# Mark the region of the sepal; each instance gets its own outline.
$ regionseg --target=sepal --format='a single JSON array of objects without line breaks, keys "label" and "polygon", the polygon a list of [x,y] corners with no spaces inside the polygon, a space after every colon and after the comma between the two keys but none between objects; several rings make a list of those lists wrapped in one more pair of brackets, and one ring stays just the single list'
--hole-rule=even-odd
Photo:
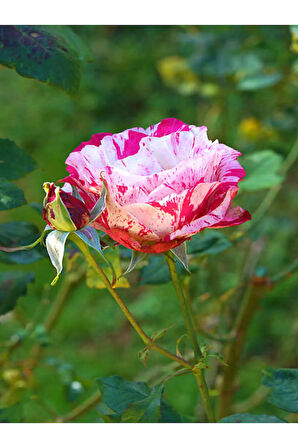
[{"label": "sepal", "polygon": [[132,251],[131,258],[128,266],[126,270],[119,278],[120,278],[124,276],[134,270],[135,266],[142,260],[144,259],[147,254],[145,253],[133,250]]},{"label": "sepal", "polygon": [[[44,209],[44,216],[47,221],[57,230],[62,231],[67,231],[69,232],[77,230],[76,226],[72,220],[69,213],[60,196],[60,187],[56,187],[53,183],[47,182],[43,184],[43,188],[46,193],[46,196],[43,203]],[[54,199],[49,195],[54,194]]]},{"label": "sepal", "polygon": [[100,240],[96,230],[90,226],[86,226],[86,227],[82,229],[75,232],[74,233],[86,244],[90,247],[96,250],[109,266],[112,272],[113,279],[112,281],[112,285],[116,285],[116,274],[113,266],[110,262],[105,256],[101,247]]},{"label": "sepal", "polygon": [[84,203],[84,201],[79,192],[79,191],[77,187],[72,185],[71,188],[72,186],[72,196],[73,196],[78,199]]},{"label": "sepal", "polygon": [[82,229],[75,232],[75,234],[81,238],[86,244],[100,253],[100,255],[104,257],[100,242],[99,237],[95,229],[90,226],[87,226]]},{"label": "sepal", "polygon": [[90,213],[90,220],[91,222],[96,220],[101,214],[105,208],[106,206],[106,202],[107,190],[104,182],[103,184],[100,197],[92,209]]},{"label": "sepal", "polygon": [[187,256],[187,250],[186,241],[178,246],[172,249],[171,250],[171,251],[175,256],[183,265],[186,270],[190,273],[188,265]]},{"label": "sepal", "polygon": [[61,272],[63,268],[63,259],[65,247],[65,243],[70,232],[59,231],[54,229],[53,231],[49,233],[46,239],[46,247],[51,261],[57,272],[56,276],[51,283],[51,286],[54,286],[57,282],[59,278]]}]

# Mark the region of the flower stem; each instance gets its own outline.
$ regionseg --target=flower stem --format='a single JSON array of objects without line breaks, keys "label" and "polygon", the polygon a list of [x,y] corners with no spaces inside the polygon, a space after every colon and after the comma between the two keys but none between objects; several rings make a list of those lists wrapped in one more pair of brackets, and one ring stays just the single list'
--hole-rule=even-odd
[{"label": "flower stem", "polygon": [[218,407],[218,413],[220,419],[231,413],[233,399],[235,392],[234,382],[240,359],[242,350],[246,340],[247,331],[254,315],[258,308],[260,300],[264,294],[264,289],[268,288],[266,284],[261,287],[255,287],[252,283],[252,277],[265,243],[260,239],[252,244],[250,252],[246,257],[246,262],[243,275],[243,285],[241,289],[242,296],[241,305],[235,319],[233,327],[230,334],[233,338],[231,343],[227,343],[224,356],[227,366],[223,366],[223,378],[221,386]]},{"label": "flower stem", "polygon": [[[85,266],[78,271],[68,274],[65,279],[63,284],[58,292],[47,317],[43,325],[46,332],[50,332],[60,316],[64,306],[69,298],[71,293],[74,289],[81,281],[85,275],[86,271]],[[30,366],[35,366],[39,357],[42,348],[40,344],[38,343],[33,346],[31,353],[30,360]]]},{"label": "flower stem", "polygon": [[94,394],[89,397],[86,401],[79,405],[63,417],[59,417],[56,421],[58,423],[63,423],[70,422],[76,419],[87,412],[100,402],[102,398],[101,393],[97,390]]},{"label": "flower stem", "polygon": [[[182,285],[180,281],[175,262],[170,254],[165,255],[169,270],[173,284],[175,288],[179,303],[184,319],[188,335],[192,343],[194,352],[196,364],[202,356],[202,353],[198,343],[191,312],[189,305],[189,303],[186,298],[184,292]],[[204,373],[202,369],[194,369],[193,372],[200,391],[203,403],[207,417],[210,422],[215,422],[214,412],[211,405],[208,387],[206,382]]]},{"label": "flower stem", "polygon": [[235,388],[234,381],[242,351],[246,338],[248,328],[255,313],[258,307],[260,299],[261,299],[264,293],[263,291],[258,291],[250,286],[247,291],[238,315],[236,321],[235,327],[233,331],[234,338],[234,342],[228,345],[226,350],[225,359],[227,366],[223,366],[223,379],[220,392],[219,409],[219,418],[222,418],[231,413],[232,403],[235,392]]},{"label": "flower stem", "polygon": [[171,277],[178,299],[181,310],[184,318],[185,324],[189,338],[192,343],[195,357],[196,363],[202,355],[197,339],[195,331],[192,317],[189,305],[184,293],[184,291],[177,272],[176,264],[170,254],[166,254],[166,259]]},{"label": "flower stem", "polygon": [[85,256],[87,261],[95,270],[99,275],[103,281],[106,287],[130,323],[147,347],[175,361],[185,368],[191,369],[193,367],[181,357],[175,355],[155,344],[155,342],[146,334],[132,315],[127,307],[117,292],[113,289],[112,285],[103,270],[98,264],[85,243],[74,235],[73,234],[73,239]]}]

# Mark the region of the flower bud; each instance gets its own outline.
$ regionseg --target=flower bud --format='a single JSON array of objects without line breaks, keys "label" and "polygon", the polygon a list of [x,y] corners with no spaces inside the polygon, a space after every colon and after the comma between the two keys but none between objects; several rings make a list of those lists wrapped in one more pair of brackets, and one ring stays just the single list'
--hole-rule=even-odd
[{"label": "flower bud", "polygon": [[53,183],[47,182],[42,186],[46,193],[46,196],[43,203],[43,217],[50,227],[56,230],[65,231],[69,232],[78,230],[84,227],[88,224],[90,217],[89,211],[85,205],[81,200],[62,190]]}]

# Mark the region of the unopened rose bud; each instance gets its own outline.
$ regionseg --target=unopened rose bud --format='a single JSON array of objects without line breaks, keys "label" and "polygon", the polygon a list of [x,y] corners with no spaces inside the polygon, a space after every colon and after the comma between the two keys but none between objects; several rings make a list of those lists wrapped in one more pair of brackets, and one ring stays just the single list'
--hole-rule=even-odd
[{"label": "unopened rose bud", "polygon": [[47,182],[42,186],[46,193],[43,205],[43,217],[50,227],[56,230],[65,231],[69,232],[78,230],[84,227],[89,223],[90,215],[88,210],[84,203],[81,200],[62,190],[53,183]]}]

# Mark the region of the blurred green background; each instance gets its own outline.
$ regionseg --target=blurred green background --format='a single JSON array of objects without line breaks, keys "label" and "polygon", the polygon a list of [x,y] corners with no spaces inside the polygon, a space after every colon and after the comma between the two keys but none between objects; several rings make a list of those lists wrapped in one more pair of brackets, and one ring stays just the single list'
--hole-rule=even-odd
[{"label": "blurred green background", "polygon": [[[285,160],[295,142],[297,117],[297,36],[289,26],[77,26],[72,28],[90,48],[94,57],[92,62],[84,64],[79,94],[74,98],[55,88],[21,76],[11,69],[0,67],[0,137],[13,140],[36,160],[38,168],[16,183],[23,188],[28,203],[41,203],[43,197],[42,182],[55,181],[65,176],[65,159],[74,148],[97,132],[118,132],[134,126],[146,127],[168,117],[176,117],[189,124],[207,125],[210,140],[217,139],[249,156],[264,150],[275,151],[279,161]],[[0,379],[0,399],[5,403],[14,403],[27,392],[32,399],[25,399],[25,422],[48,421],[53,415],[64,415],[96,390],[95,378],[117,374],[129,380],[143,380],[153,384],[167,374],[168,361],[151,352],[145,368],[137,357],[142,344],[106,291],[88,288],[82,280],[72,292],[57,323],[48,335],[34,333],[37,339],[42,337],[43,355],[40,363],[28,380],[22,369],[33,339],[14,352]],[[203,329],[214,334],[224,333],[239,306],[241,295],[236,293],[226,300],[218,299],[226,292],[238,286],[247,269],[247,260],[253,258],[256,244],[262,247],[255,260],[254,275],[262,279],[277,276],[292,264],[297,253],[295,229],[297,204],[297,180],[292,166],[276,199],[256,224],[241,238],[235,238],[241,227],[222,231],[226,238],[234,238],[230,247],[218,254],[194,258],[195,271],[190,284],[194,308]],[[237,404],[249,398],[260,385],[263,370],[267,365],[277,367],[297,367],[297,345],[298,319],[296,306],[298,275],[292,274],[271,290],[267,289],[251,324],[238,378]],[[163,345],[175,352],[175,340],[185,332],[172,284],[140,284],[140,273],[136,271],[128,276],[132,289],[119,289],[132,312],[149,334],[175,323],[162,340]],[[51,289],[47,286],[55,275],[49,260],[45,258],[25,266],[0,264],[0,272],[18,270],[34,272],[36,278],[14,312],[2,317],[0,323],[0,339],[2,348],[35,316],[40,303],[45,303],[38,317],[42,322],[61,284]],[[202,417],[202,410],[195,383],[191,375],[170,380],[166,386],[166,398],[182,414]],[[1,222],[24,220],[35,223],[42,231],[44,224],[39,213],[28,204],[0,215]],[[270,189],[241,189],[237,202],[254,214]],[[215,380],[220,365],[215,361],[208,375],[215,401],[220,374]],[[286,416],[284,411],[272,410],[272,404],[256,403],[252,410]],[[77,421],[98,422],[98,415],[94,408]],[[263,166],[253,165],[267,175],[272,170],[270,163]],[[222,344],[208,340],[213,350],[222,352]]]}]

